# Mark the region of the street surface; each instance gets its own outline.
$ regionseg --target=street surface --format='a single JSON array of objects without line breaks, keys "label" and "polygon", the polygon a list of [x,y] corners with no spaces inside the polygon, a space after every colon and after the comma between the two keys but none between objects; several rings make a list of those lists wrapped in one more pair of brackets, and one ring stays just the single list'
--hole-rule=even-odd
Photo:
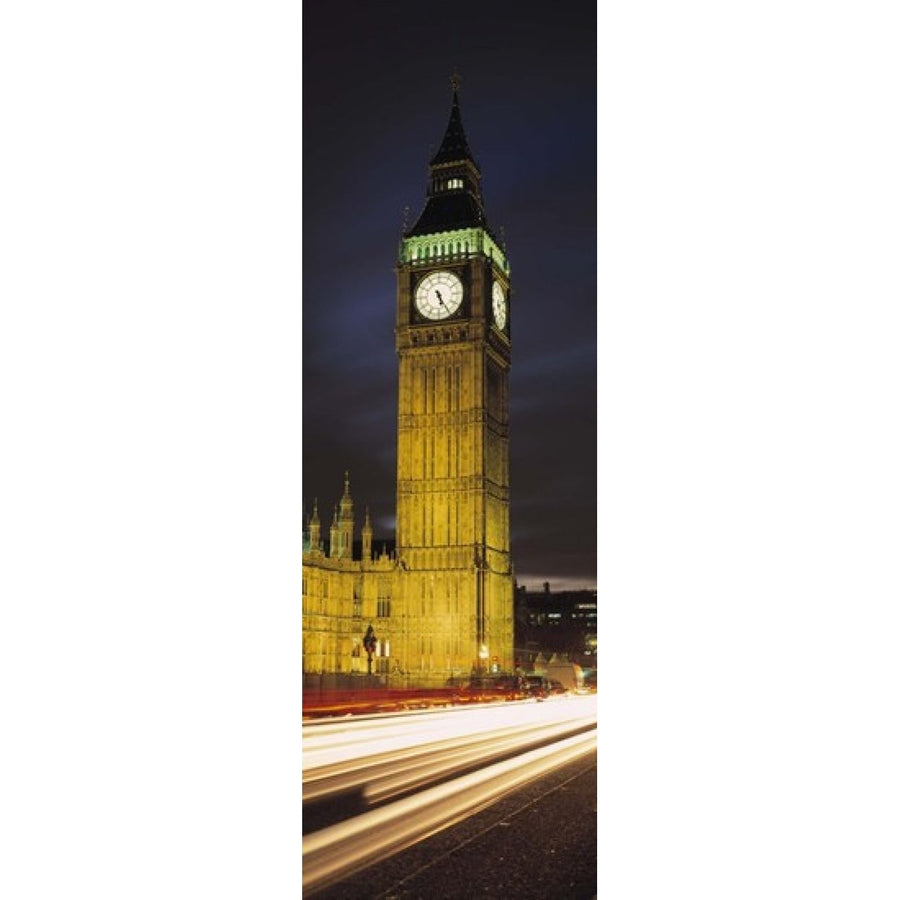
[{"label": "street surface", "polygon": [[389,858],[311,895],[320,900],[468,900],[475,898],[530,900],[592,900],[597,894],[597,778],[596,755],[590,754],[525,785],[491,806]]}]

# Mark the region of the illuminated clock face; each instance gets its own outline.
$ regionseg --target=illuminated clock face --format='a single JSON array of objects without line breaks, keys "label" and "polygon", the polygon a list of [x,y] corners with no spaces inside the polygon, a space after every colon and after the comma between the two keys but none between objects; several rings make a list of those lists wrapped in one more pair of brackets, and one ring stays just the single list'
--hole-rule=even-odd
[{"label": "illuminated clock face", "polygon": [[445,319],[456,313],[460,306],[463,298],[463,286],[459,278],[450,272],[444,271],[438,271],[425,276],[420,282],[416,290],[415,299],[416,306],[420,313],[428,319],[437,320]]},{"label": "illuminated clock face", "polygon": [[492,305],[495,322],[498,328],[502,330],[505,326],[506,322],[506,300],[502,286],[494,280],[492,290]]}]

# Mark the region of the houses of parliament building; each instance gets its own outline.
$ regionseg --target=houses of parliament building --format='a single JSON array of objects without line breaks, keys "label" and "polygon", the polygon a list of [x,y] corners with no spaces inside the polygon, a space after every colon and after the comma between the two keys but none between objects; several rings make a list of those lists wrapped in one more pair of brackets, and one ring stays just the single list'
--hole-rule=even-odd
[{"label": "houses of parliament building", "polygon": [[455,79],[449,121],[439,149],[430,160],[430,178],[423,210],[413,226],[403,233],[396,262],[396,348],[398,359],[396,534],[393,551],[373,549],[372,525],[366,509],[358,539],[349,473],[344,473],[343,496],[332,512],[326,539],[317,502],[305,524],[302,562],[303,676],[332,676],[336,684],[370,671],[409,686],[436,685],[483,670],[510,671],[513,667],[513,621],[514,579],[510,555],[509,466],[510,270],[505,251],[486,221],[481,190],[481,172],[466,142]]}]

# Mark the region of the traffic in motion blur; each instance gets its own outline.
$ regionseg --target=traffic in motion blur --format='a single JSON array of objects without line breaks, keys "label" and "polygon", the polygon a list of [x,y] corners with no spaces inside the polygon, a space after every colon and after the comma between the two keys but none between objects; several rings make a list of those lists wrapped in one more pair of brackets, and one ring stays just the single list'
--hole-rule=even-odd
[{"label": "traffic in motion blur", "polygon": [[390,855],[481,808],[527,782],[584,755],[596,752],[596,696],[568,694],[548,702],[520,701],[456,707],[446,709],[316,720],[303,723],[303,890],[321,888]]}]

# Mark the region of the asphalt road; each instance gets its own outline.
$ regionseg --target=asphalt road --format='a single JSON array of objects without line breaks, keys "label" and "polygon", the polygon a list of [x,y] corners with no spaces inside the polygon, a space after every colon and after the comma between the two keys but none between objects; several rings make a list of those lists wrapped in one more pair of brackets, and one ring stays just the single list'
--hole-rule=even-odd
[{"label": "asphalt road", "polygon": [[591,900],[597,893],[597,779],[596,756],[590,755],[562,767],[518,789],[483,810],[397,854],[329,887],[307,894],[322,900],[409,900],[470,900],[477,897],[525,900],[560,896],[570,900]]}]

